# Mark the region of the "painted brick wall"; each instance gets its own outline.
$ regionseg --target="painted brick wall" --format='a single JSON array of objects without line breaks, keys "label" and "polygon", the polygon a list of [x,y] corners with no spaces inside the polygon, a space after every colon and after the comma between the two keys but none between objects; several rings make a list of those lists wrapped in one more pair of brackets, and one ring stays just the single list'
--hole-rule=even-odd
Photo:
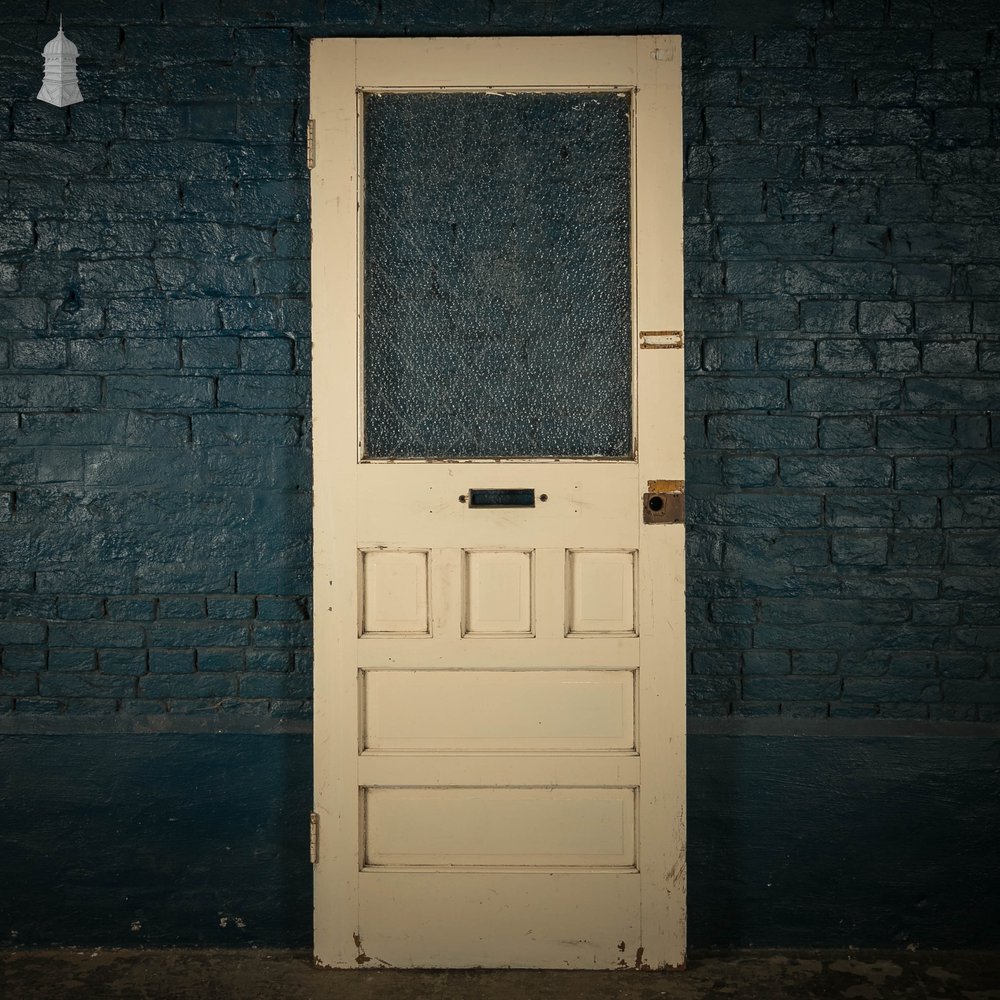
[{"label": "painted brick wall", "polygon": [[686,40],[688,367],[691,615],[690,690],[693,713],[998,721],[1000,717],[1000,534],[998,418],[991,413],[1000,399],[1000,43],[986,5],[837,2],[819,19],[771,31],[710,31]]},{"label": "painted brick wall", "polygon": [[691,703],[695,715],[877,716],[991,721],[1000,713],[999,461],[993,448],[1000,349],[1000,44],[991,3],[816,0],[752,10],[740,3],[383,3],[88,0],[66,10],[68,35],[80,46],[84,104],[62,111],[36,101],[42,45],[54,32],[46,4],[6,5],[0,13],[0,225],[0,713],[114,715],[234,714],[260,721],[307,717],[310,686],[308,182],[304,162],[309,37],[328,33],[447,33],[669,30],[683,33],[685,69]]}]

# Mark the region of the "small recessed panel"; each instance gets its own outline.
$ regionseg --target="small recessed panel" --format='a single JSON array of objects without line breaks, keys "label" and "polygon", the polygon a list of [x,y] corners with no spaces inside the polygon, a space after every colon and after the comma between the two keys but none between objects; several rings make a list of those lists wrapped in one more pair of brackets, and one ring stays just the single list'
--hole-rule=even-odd
[{"label": "small recessed panel", "polygon": [[366,789],[365,864],[371,866],[575,867],[631,867],[635,864],[635,797],[633,788],[379,788]]},{"label": "small recessed panel", "polygon": [[525,551],[466,551],[465,556],[465,615],[464,630],[467,635],[530,635],[532,631],[532,553]]},{"label": "small recessed panel", "polygon": [[571,635],[633,635],[637,633],[635,609],[635,551],[600,551],[570,550],[567,554],[567,632]]},{"label": "small recessed panel", "polygon": [[511,671],[453,670],[382,670],[364,672],[364,746],[366,750],[505,751],[542,750],[565,751],[632,750],[635,744],[633,674],[630,670],[521,670]]},{"label": "small recessed panel", "polygon": [[378,634],[419,634],[429,634],[428,594],[428,553],[424,551],[377,550],[361,552],[362,601],[361,616],[361,635]]}]

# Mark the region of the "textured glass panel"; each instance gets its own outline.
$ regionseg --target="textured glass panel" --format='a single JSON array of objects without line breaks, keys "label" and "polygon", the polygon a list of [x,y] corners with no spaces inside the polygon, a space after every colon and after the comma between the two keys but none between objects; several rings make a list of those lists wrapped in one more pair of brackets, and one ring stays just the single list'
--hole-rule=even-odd
[{"label": "textured glass panel", "polygon": [[585,456],[631,456],[630,130],[628,98],[614,93],[485,94],[481,93],[397,93],[364,95],[364,293],[365,454],[371,458]]}]

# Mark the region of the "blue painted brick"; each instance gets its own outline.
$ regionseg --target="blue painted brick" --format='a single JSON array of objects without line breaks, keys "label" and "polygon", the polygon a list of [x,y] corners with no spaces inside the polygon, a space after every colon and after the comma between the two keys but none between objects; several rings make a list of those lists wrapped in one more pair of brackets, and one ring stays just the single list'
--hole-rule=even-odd
[{"label": "blue painted brick", "polygon": [[198,673],[191,674],[173,674],[147,675],[140,678],[138,684],[138,697],[150,699],[163,698],[215,698],[235,695],[237,688],[236,677],[225,673]]},{"label": "blue painted brick", "polygon": [[820,420],[819,431],[820,447],[826,449],[865,449],[875,446],[875,422],[870,416],[851,416],[849,417],[825,417]]},{"label": "blue painted brick", "polygon": [[81,620],[95,619],[103,617],[104,609],[102,601],[94,598],[67,596],[58,598],[58,616],[64,619]]},{"label": "blue painted brick", "polygon": [[897,380],[880,378],[857,379],[845,377],[815,377],[796,380],[791,383],[791,398],[793,410],[840,412],[884,410],[898,408],[900,399],[900,385]]},{"label": "blue painted brick", "polygon": [[6,646],[0,646],[2,653],[2,664],[5,670],[16,672],[42,671],[46,668],[47,653],[44,648],[21,646]]},{"label": "blue painted brick", "polygon": [[895,470],[894,484],[898,490],[929,491],[945,491],[949,485],[949,464],[946,456],[927,456],[925,457],[899,457],[894,460]]},{"label": "blue painted brick", "polygon": [[197,666],[199,671],[214,672],[239,672],[245,669],[245,656],[243,650],[219,649],[198,649],[197,654]]},{"label": "blue painted brick", "polygon": [[834,651],[811,650],[809,651],[793,651],[792,656],[792,672],[797,675],[831,675],[836,673],[838,668],[838,656]]},{"label": "blue painted brick", "polygon": [[787,415],[743,414],[720,414],[709,416],[707,426],[708,440],[712,447],[764,449],[768,450],[807,449],[815,446],[817,435],[817,420],[812,417]]},{"label": "blue painted brick", "polygon": [[692,655],[692,669],[695,674],[722,675],[739,675],[741,663],[739,651],[717,651],[705,652],[695,651]]},{"label": "blue painted brick", "polygon": [[10,646],[22,644],[40,643],[44,642],[46,634],[46,628],[44,624],[39,623],[12,621],[0,621],[0,646]]},{"label": "blue painted brick", "polygon": [[754,649],[747,649],[742,653],[744,675],[788,675],[791,671],[791,656],[789,652],[784,650]]},{"label": "blue painted brick", "polygon": [[746,378],[720,376],[716,377],[701,377],[688,384],[688,405],[691,410],[726,410],[781,409],[787,405],[787,385],[783,379],[771,377]]},{"label": "blue painted brick", "polygon": [[856,535],[841,534],[833,536],[831,558],[834,563],[846,566],[854,566],[875,567],[885,565],[887,561],[888,541],[885,535],[879,534]]},{"label": "blue painted brick", "polygon": [[109,675],[121,675],[140,676],[146,673],[147,667],[147,654],[145,650],[101,650],[98,655],[99,668],[101,673]]},{"label": "blue painted brick", "polygon": [[780,464],[781,479],[786,486],[811,488],[818,487],[844,488],[849,487],[882,488],[890,486],[892,476],[892,460],[886,457],[872,456],[859,457],[841,456],[804,456],[783,458]]},{"label": "blue painted brick", "polygon": [[81,707],[78,699],[99,697],[108,698],[129,698],[135,695],[135,681],[132,677],[109,676],[97,673],[75,673],[61,674],[48,671],[39,677],[39,694],[43,697],[65,698],[74,699],[77,709]]},{"label": "blue painted brick", "polygon": [[829,701],[840,698],[841,678],[797,676],[771,676],[756,675],[743,678],[743,693],[748,699],[796,702],[815,700]]},{"label": "blue painted brick", "polygon": [[242,597],[208,597],[207,602],[207,613],[209,618],[218,619],[245,619],[252,618],[254,613],[254,603],[252,598]]},{"label": "blue painted brick", "polygon": [[196,619],[205,617],[205,604],[204,599],[197,597],[161,597],[157,603],[157,618],[161,620],[166,619]]}]

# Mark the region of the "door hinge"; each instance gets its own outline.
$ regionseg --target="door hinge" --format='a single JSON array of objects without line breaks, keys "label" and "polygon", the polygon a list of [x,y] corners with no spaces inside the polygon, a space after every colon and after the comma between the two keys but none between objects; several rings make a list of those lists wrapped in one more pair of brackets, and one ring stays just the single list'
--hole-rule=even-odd
[{"label": "door hinge", "polygon": [[315,812],[311,812],[309,822],[310,834],[309,839],[310,861],[313,865],[317,864],[319,859],[319,815]]},{"label": "door hinge", "polygon": [[316,164],[316,132],[314,119],[309,119],[307,125],[307,165],[309,169],[313,169]]}]

